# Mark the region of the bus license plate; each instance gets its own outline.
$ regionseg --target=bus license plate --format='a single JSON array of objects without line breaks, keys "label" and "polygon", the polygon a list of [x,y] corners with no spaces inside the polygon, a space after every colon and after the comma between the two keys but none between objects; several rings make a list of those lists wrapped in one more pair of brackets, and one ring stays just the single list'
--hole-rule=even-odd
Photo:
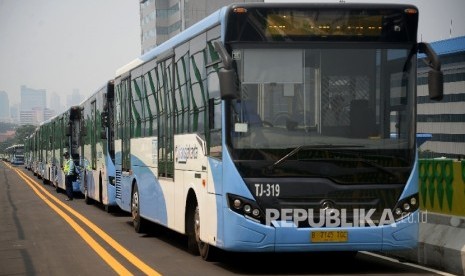
[{"label": "bus license plate", "polygon": [[348,240],[348,232],[346,231],[312,231],[311,234],[311,242],[314,243],[337,242],[347,242]]}]

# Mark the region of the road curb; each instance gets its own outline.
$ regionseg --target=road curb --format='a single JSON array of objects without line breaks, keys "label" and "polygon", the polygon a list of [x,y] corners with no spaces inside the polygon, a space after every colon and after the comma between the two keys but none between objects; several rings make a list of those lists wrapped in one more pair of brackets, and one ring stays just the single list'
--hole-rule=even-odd
[{"label": "road curb", "polygon": [[431,213],[423,213],[422,216],[428,219],[420,224],[418,247],[414,249],[405,251],[395,251],[386,253],[386,255],[405,260],[458,275],[465,275],[465,218],[461,217]]}]

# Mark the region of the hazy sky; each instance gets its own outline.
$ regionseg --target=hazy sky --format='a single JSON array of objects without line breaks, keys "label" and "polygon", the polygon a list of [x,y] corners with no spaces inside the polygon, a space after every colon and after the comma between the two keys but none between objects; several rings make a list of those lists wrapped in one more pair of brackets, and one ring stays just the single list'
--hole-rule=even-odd
[{"label": "hazy sky", "polygon": [[100,87],[110,78],[114,77],[116,69],[132,60],[140,54],[140,33],[139,0],[0,0],[0,89],[9,93],[10,104],[20,102],[20,85],[35,89],[45,89],[47,93],[47,105],[49,105],[49,96],[56,92],[60,96],[62,104],[66,104],[66,96],[72,93],[77,88],[82,95],[89,96]]},{"label": "hazy sky", "polygon": [[[66,101],[66,96],[72,93],[73,89],[78,89],[82,95],[89,96],[107,80],[113,77],[117,69],[140,55],[140,33],[139,0],[0,0],[0,88],[9,94],[10,104],[20,102],[20,85],[36,89],[46,89],[48,97],[54,93],[59,94],[63,105]],[[452,19],[452,37],[465,35],[465,0],[385,0],[390,3],[413,3],[420,9],[419,39],[429,42],[449,38]],[[359,2],[380,2],[363,0],[346,0],[346,3]],[[323,0],[319,2],[340,2],[337,0]],[[310,2],[295,0],[292,2]],[[272,0],[266,2],[277,2]]]}]

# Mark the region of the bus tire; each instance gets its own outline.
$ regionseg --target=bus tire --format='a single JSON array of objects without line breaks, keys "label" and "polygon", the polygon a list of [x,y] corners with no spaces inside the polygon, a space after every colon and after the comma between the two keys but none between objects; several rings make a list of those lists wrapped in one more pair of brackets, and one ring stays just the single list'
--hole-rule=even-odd
[{"label": "bus tire", "polygon": [[102,176],[100,172],[99,174],[99,197],[98,199],[100,203],[103,203],[102,192],[103,188],[102,181]]},{"label": "bus tire", "polygon": [[60,189],[58,185],[58,180],[54,181],[53,180],[50,184],[55,190],[58,194],[60,190]]},{"label": "bus tire", "polygon": [[92,200],[89,196],[88,194],[88,190],[86,186],[84,189],[84,199],[86,204],[88,205],[92,204]]},{"label": "bus tire", "polygon": [[140,216],[139,195],[137,184],[135,182],[131,197],[131,213],[133,221],[133,225],[135,230],[137,233],[141,233],[145,230],[146,226],[146,223],[144,219]]},{"label": "bus tire", "polygon": [[105,212],[110,213],[115,212],[112,210],[114,210],[112,206],[106,205],[105,204],[103,205],[104,207]]},{"label": "bus tire", "polygon": [[85,203],[88,205],[92,204],[92,198],[90,198],[88,188],[88,181],[87,170],[84,170],[83,177],[84,178],[80,180],[84,182],[84,195]]},{"label": "bus tire", "polygon": [[195,197],[192,201],[188,201],[188,204],[186,212],[186,230],[188,246],[188,252],[196,256],[200,254],[199,249],[196,241],[195,234],[195,229],[194,231],[195,225],[194,217],[195,215],[195,208],[197,204]]}]

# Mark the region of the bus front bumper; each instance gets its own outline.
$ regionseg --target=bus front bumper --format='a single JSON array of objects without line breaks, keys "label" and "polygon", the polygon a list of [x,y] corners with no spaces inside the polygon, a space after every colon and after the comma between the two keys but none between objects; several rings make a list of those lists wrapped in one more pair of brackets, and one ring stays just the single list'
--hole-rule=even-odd
[{"label": "bus front bumper", "polygon": [[[226,250],[233,251],[256,252],[301,252],[324,251],[382,251],[411,249],[417,246],[419,223],[419,212],[417,211],[402,220],[392,224],[379,226],[319,228],[297,228],[292,222],[275,222],[270,225],[265,225],[249,219],[228,209],[224,209],[224,216],[225,216],[223,228],[224,234],[222,241],[218,246]],[[341,238],[312,239],[312,232],[321,231],[313,235],[317,236],[322,234],[321,232],[330,232],[329,236],[343,233]]]}]

